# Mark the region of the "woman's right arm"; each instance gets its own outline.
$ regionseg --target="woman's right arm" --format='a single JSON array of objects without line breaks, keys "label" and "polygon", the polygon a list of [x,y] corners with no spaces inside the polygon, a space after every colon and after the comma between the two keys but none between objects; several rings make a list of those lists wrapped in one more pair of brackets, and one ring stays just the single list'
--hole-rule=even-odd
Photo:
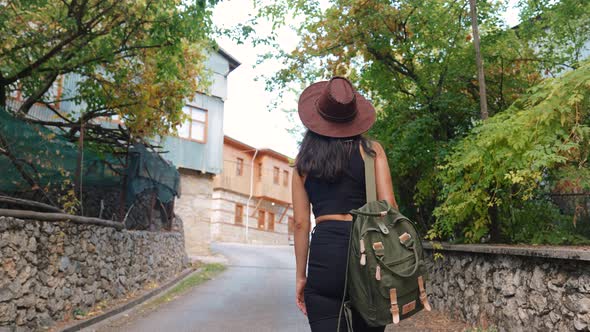
[{"label": "woman's right arm", "polygon": [[391,176],[390,169],[388,163],[387,156],[382,146],[377,142],[375,141],[371,144],[376,153],[375,164],[376,185],[377,193],[377,200],[384,200],[388,201],[390,205],[396,209],[399,209],[394,195],[394,191]]},{"label": "woman's right arm", "polygon": [[304,186],[304,178],[298,174],[296,168],[293,172],[292,185],[292,196],[294,216],[294,245],[296,261],[296,287],[297,305],[306,315],[306,310],[303,298],[303,291],[306,281],[306,268],[308,256],[310,225],[310,202]]}]

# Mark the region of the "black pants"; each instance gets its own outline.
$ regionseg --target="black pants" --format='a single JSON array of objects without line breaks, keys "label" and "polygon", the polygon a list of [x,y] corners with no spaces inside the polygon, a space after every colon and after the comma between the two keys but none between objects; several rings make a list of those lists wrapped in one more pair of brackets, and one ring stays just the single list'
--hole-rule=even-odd
[{"label": "black pants", "polygon": [[[304,298],[307,310],[309,323],[313,332],[335,332],[337,328],[339,312],[343,295],[346,269],[348,244],[350,235],[351,222],[326,220],[318,223],[312,234],[309,253],[307,282],[304,291]],[[383,332],[386,327],[369,327],[359,314],[353,308],[353,326],[354,332]],[[343,312],[341,322],[341,332],[347,331]]]}]

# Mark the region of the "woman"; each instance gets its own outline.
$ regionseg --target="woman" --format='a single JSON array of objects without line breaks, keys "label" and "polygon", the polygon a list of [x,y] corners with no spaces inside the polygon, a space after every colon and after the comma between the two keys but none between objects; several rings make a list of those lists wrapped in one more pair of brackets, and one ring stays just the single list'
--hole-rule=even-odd
[{"label": "woman", "polygon": [[[296,281],[296,303],[300,310],[307,315],[312,332],[332,332],[337,330],[339,312],[343,297],[348,245],[352,218],[349,211],[360,207],[366,203],[364,168],[364,159],[367,154],[375,158],[375,167],[378,199],[387,201],[397,209],[389,169],[385,153],[379,143],[369,141],[361,135],[371,127],[375,120],[375,111],[371,103],[358,93],[346,78],[335,77],[330,80],[315,83],[306,88],[300,96],[298,110],[301,121],[308,129],[295,162],[297,172],[293,172],[293,198],[295,229]],[[384,331],[384,327],[371,327],[353,310],[353,331]],[[313,207],[316,225],[309,243],[310,221],[310,203]],[[346,332],[346,325],[342,317],[341,330]]]}]

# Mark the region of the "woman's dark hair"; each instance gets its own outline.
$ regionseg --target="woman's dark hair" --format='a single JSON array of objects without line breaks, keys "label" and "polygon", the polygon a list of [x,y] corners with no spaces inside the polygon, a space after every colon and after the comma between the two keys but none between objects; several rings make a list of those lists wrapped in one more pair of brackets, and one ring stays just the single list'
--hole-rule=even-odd
[{"label": "woman's dark hair", "polygon": [[349,164],[352,148],[362,143],[363,151],[373,157],[377,155],[372,148],[369,140],[361,135],[344,138],[336,138],[320,135],[308,130],[305,135],[301,144],[300,149],[295,161],[295,166],[300,176],[306,175],[316,177],[329,182],[333,182],[342,176]]}]

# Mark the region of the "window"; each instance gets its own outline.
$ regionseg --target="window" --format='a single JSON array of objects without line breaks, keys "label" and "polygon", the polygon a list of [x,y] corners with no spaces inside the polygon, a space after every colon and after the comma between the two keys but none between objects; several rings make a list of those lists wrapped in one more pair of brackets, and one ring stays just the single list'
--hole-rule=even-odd
[{"label": "window", "polygon": [[261,181],[262,179],[262,174],[263,170],[262,168],[262,164],[260,161],[258,164],[258,181]]},{"label": "window", "polygon": [[279,179],[280,171],[278,167],[274,167],[273,170],[273,181],[275,184],[279,184]]},{"label": "window", "polygon": [[264,229],[265,227],[265,211],[261,210],[259,210],[258,213],[258,228],[260,229]]},{"label": "window", "polygon": [[267,230],[271,231],[275,231],[274,230],[275,214],[270,212],[268,214],[268,225]]},{"label": "window", "polygon": [[206,143],[207,123],[207,111],[199,108],[187,105],[183,107],[183,112],[188,116],[188,120],[183,123],[177,128],[179,137],[180,137],[196,141],[202,143]]},{"label": "window", "polygon": [[243,174],[243,159],[241,158],[237,158],[236,171],[236,175],[238,176],[242,176]]},{"label": "window", "polygon": [[240,204],[236,204],[235,209],[235,223],[238,224],[242,224],[243,222],[243,206]]},{"label": "window", "polygon": [[289,180],[289,171],[285,170],[283,172],[283,184],[284,186],[288,186]]}]

